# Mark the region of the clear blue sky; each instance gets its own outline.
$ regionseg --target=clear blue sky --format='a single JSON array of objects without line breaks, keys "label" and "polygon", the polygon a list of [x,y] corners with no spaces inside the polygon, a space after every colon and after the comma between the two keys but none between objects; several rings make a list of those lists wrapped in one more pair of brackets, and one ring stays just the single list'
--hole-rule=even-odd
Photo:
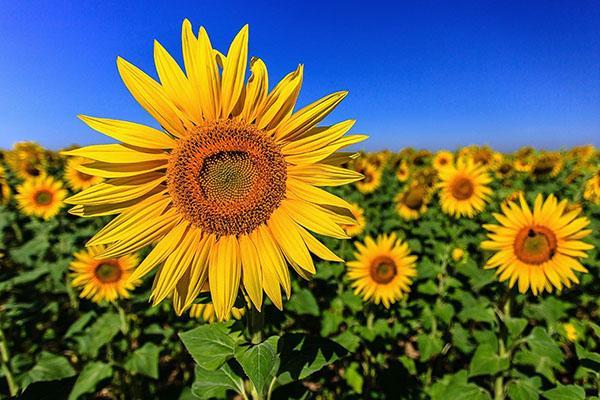
[{"label": "clear blue sky", "polygon": [[468,144],[489,144],[505,151],[527,144],[549,149],[587,143],[600,144],[600,2],[596,1],[417,1],[263,2],[239,1],[139,2],[117,1],[3,1],[0,21],[0,147],[8,147],[18,140],[35,140],[51,148],[108,141],[102,135],[94,133],[75,117],[80,113],[149,123],[150,119],[127,92],[118,76],[115,61],[118,54],[155,76],[152,57],[152,40],[156,38],[180,60],[180,31],[183,18],[189,18],[195,28],[204,24],[217,48],[224,50],[243,24],[250,23],[250,53],[265,59],[273,82],[301,63],[305,63],[305,79],[300,102],[305,104],[332,91],[347,89],[351,93],[329,120],[358,119],[355,131],[370,134],[367,149],[389,148],[395,150],[407,145],[436,149]]}]

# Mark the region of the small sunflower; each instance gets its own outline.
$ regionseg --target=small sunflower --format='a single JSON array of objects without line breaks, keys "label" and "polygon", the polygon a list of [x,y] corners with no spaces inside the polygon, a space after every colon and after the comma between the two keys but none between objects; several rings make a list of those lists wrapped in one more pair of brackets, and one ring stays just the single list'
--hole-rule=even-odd
[{"label": "small sunflower", "polygon": [[519,172],[526,172],[524,173],[531,172],[531,171],[533,167],[533,160],[529,157],[524,157],[522,158],[516,158],[513,163],[514,169]]},{"label": "small sunflower", "polygon": [[462,248],[458,247],[455,248],[451,250],[451,257],[455,262],[459,262],[460,261],[464,258],[465,254],[465,252]]},{"label": "small sunflower", "polygon": [[378,169],[382,169],[385,168],[391,156],[390,152],[388,151],[381,151],[376,153],[369,155],[368,160],[369,163],[373,165]]},{"label": "small sunflower", "polygon": [[576,328],[575,327],[572,323],[565,323],[564,322],[563,327],[565,333],[565,337],[566,337],[568,341],[573,342],[577,341],[578,337],[578,333]]},{"label": "small sunflower", "polygon": [[364,214],[364,210],[358,204],[354,203],[349,203],[351,207],[349,209],[355,219],[356,223],[351,225],[343,225],[342,227],[348,236],[353,237],[360,235],[364,231],[366,224]]},{"label": "small sunflower", "polygon": [[410,175],[410,169],[408,163],[404,160],[402,160],[396,169],[396,178],[397,178],[399,182],[405,182],[409,179]]},{"label": "small sunflower", "polygon": [[357,252],[355,252],[356,261],[347,262],[348,271],[347,275],[352,284],[356,294],[362,296],[365,301],[373,300],[376,304],[382,303],[387,308],[398,300],[402,298],[409,292],[413,277],[417,274],[415,267],[417,257],[411,255],[407,244],[398,240],[395,234],[379,236],[375,242],[370,236],[366,238],[364,244],[356,243]]},{"label": "small sunflower", "polygon": [[452,152],[444,150],[440,151],[438,151],[435,155],[432,162],[432,166],[438,171],[447,167],[453,164],[454,157]]},{"label": "small sunflower", "polygon": [[11,195],[11,189],[9,184],[6,178],[5,172],[2,166],[0,166],[0,205],[3,205],[8,203],[10,199]]},{"label": "small sunflower", "polygon": [[418,218],[427,211],[427,207],[430,200],[430,192],[422,185],[413,183],[402,190],[395,198],[397,212],[404,220],[414,220]]},{"label": "small sunflower", "polygon": [[417,170],[413,173],[412,180],[417,183],[420,184],[429,189],[434,189],[438,181],[438,172],[432,167],[424,167],[426,168],[421,168]]},{"label": "small sunflower", "polygon": [[600,168],[592,177],[585,182],[584,187],[584,191],[583,195],[585,199],[595,204],[600,204]]},{"label": "small sunflower", "polygon": [[490,148],[486,146],[482,147],[476,147],[471,150],[469,156],[473,161],[475,165],[483,167],[486,170],[491,170],[495,169],[497,165],[501,162],[501,155]]},{"label": "small sunflower", "polygon": [[88,188],[103,181],[103,178],[87,174],[79,171],[78,168],[82,165],[87,162],[91,162],[91,160],[87,160],[82,157],[70,157],[67,163],[65,170],[65,178],[68,185],[72,190],[77,191],[83,190]]},{"label": "small sunflower", "polygon": [[[190,317],[204,321],[209,323],[213,323],[217,320],[217,316],[214,305],[211,303],[207,303],[203,304],[193,304],[190,308],[189,313]],[[225,320],[235,319],[240,320],[245,313],[245,308],[232,307],[229,313],[222,319]]]},{"label": "small sunflower", "polygon": [[72,285],[77,288],[81,288],[80,297],[88,299],[96,303],[100,303],[106,301],[112,302],[120,298],[129,298],[129,293],[140,281],[132,281],[129,279],[134,269],[138,263],[138,258],[134,255],[128,255],[112,258],[99,259],[95,257],[98,257],[104,249],[102,246],[93,246],[74,254],[74,259],[70,265],[72,281]]},{"label": "small sunflower", "polygon": [[522,195],[520,199],[520,205],[514,202],[501,205],[503,214],[493,214],[501,225],[489,224],[483,226],[489,231],[487,240],[482,243],[481,248],[496,251],[486,264],[485,268],[497,268],[500,282],[508,280],[511,288],[518,282],[518,291],[523,294],[530,288],[535,296],[545,290],[551,292],[554,286],[560,291],[564,286],[568,287],[580,281],[573,271],[588,272],[578,259],[587,257],[586,251],[594,247],[580,240],[591,233],[591,229],[584,229],[590,222],[587,218],[579,216],[580,208],[567,212],[568,200],[558,202],[555,196],[551,195],[544,201],[542,195],[537,195],[532,211]]},{"label": "small sunflower", "polygon": [[25,215],[33,215],[47,220],[58,214],[60,210],[64,205],[63,200],[67,197],[67,192],[63,187],[62,182],[56,180],[50,176],[42,175],[38,177],[27,179],[16,188],[18,193],[15,197],[18,202],[19,207]]},{"label": "small sunflower", "polygon": [[328,95],[298,110],[294,110],[303,81],[303,65],[272,86],[264,62],[258,58],[248,59],[248,27],[244,26],[236,36],[225,54],[214,49],[204,27],[195,34],[189,21],[185,20],[182,27],[183,69],[159,42],[155,42],[154,55],[158,81],[119,56],[117,66],[126,87],[143,108],[159,123],[160,129],[126,121],[80,116],[90,127],[123,143],[84,147],[64,154],[89,158],[95,162],[78,167],[78,171],[108,179],[79,193],[67,201],[74,206],[70,213],[81,216],[119,214],[90,240],[87,245],[108,245],[102,256],[113,257],[131,253],[150,245],[155,246],[131,277],[137,280],[157,268],[151,298],[154,305],[170,297],[179,316],[192,305],[205,281],[210,281],[211,300],[220,321],[227,316],[241,291],[246,293],[256,308],[261,310],[264,292],[279,309],[283,308],[282,289],[288,299],[291,293],[290,265],[301,277],[308,279],[316,272],[311,253],[329,261],[342,261],[309,232],[341,239],[348,238],[341,226],[354,223],[346,211],[348,204],[320,187],[350,184],[362,178],[361,174],[339,167],[351,159],[353,153],[338,151],[366,139],[365,135],[346,135],[355,122],[351,120],[327,126],[318,126],[348,94],[342,91]]},{"label": "small sunflower", "polygon": [[492,191],[487,185],[492,181],[488,174],[484,171],[483,167],[475,165],[470,159],[459,159],[456,164],[440,171],[440,176],[441,182],[437,185],[441,189],[440,193],[441,207],[444,212],[456,217],[465,216],[472,217],[483,210],[488,199]]},{"label": "small sunflower", "polygon": [[44,149],[36,143],[30,142],[19,142],[14,145],[13,149],[7,152],[5,156],[6,162],[11,170],[18,176],[23,179],[28,179],[38,177],[44,173],[46,160]]},{"label": "small sunflower", "polygon": [[509,160],[505,160],[499,164],[495,170],[495,176],[499,179],[503,180],[509,178],[513,175],[515,169],[514,168],[514,162],[513,162]]},{"label": "small sunflower", "polygon": [[411,159],[410,158],[412,166],[421,167],[428,165],[428,161],[432,155],[430,151],[426,150],[419,150],[412,154]]},{"label": "small sunflower", "polygon": [[559,174],[563,167],[563,161],[562,157],[559,153],[555,152],[542,154],[538,157],[533,164],[531,171],[532,175],[538,178],[547,177],[555,177]]},{"label": "small sunflower", "polygon": [[371,164],[367,162],[360,160],[355,167],[355,171],[363,175],[365,177],[361,180],[354,183],[358,191],[364,194],[368,194],[372,193],[380,187],[382,175],[382,171]]}]

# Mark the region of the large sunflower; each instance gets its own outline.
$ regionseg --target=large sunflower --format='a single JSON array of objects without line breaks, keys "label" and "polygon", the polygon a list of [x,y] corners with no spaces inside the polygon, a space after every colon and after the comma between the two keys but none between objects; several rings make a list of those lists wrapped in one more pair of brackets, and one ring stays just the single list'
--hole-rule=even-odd
[{"label": "large sunflower", "polygon": [[554,286],[559,290],[579,281],[573,271],[588,272],[577,259],[586,257],[585,251],[594,247],[580,240],[591,233],[591,229],[584,229],[590,222],[587,218],[579,216],[581,209],[577,207],[571,211],[566,210],[569,203],[565,200],[558,202],[555,196],[551,195],[544,201],[541,195],[537,195],[532,211],[522,196],[520,196],[520,206],[513,202],[501,205],[503,214],[493,214],[501,225],[487,224],[483,226],[489,231],[488,236],[489,240],[485,241],[481,245],[483,249],[496,251],[484,268],[496,268],[500,281],[509,280],[509,286],[513,287],[518,281],[518,291],[524,293],[530,288],[534,295],[546,291],[551,292]]},{"label": "large sunflower", "polygon": [[97,258],[104,250],[102,246],[96,246],[85,249],[74,254],[74,259],[70,265],[72,284],[75,287],[82,288],[80,297],[89,299],[96,303],[100,303],[106,301],[112,302],[120,298],[129,298],[129,290],[133,290],[137,283],[130,279],[133,270],[138,263],[138,257],[134,255],[125,255],[120,257],[106,258],[101,259]]},{"label": "large sunflower", "polygon": [[110,179],[70,198],[74,214],[86,216],[121,214],[90,240],[89,245],[107,244],[103,256],[115,257],[135,251],[152,243],[157,244],[131,277],[138,280],[158,266],[151,298],[155,305],[170,296],[178,315],[191,306],[205,281],[209,280],[212,300],[219,320],[225,319],[231,309],[241,287],[258,310],[262,307],[264,292],[278,308],[282,308],[281,287],[289,298],[291,287],[288,264],[306,279],[316,272],[310,252],[326,260],[342,261],[308,232],[339,238],[348,238],[341,226],[354,222],[345,209],[351,208],[346,202],[318,187],[341,185],[361,179],[362,174],[339,167],[350,160],[351,153],[335,153],[340,149],[364,140],[364,135],[345,136],[355,121],[346,121],[330,126],[316,127],[347,95],[337,91],[293,113],[302,82],[302,65],[283,78],[270,92],[266,66],[262,60],[253,57],[249,64],[251,75],[246,82],[248,27],[244,27],[234,39],[226,56],[214,49],[203,27],[196,37],[187,19],[182,30],[184,72],[164,48],[156,41],[154,53],[159,83],[120,57],[117,62],[122,79],[133,96],[162,125],[160,130],[130,122],[81,116],[89,126],[123,143],[93,146],[71,151],[66,154],[90,158],[96,162],[77,168],[81,172]]},{"label": "large sunflower", "polygon": [[455,166],[451,166],[440,171],[440,176],[441,182],[437,185],[441,189],[440,193],[441,207],[444,212],[456,217],[463,216],[472,217],[483,210],[488,199],[492,191],[487,185],[491,182],[490,176],[485,172],[484,167],[476,165],[469,159],[459,159]]},{"label": "large sunflower", "polygon": [[[77,168],[86,162],[86,159],[81,157],[71,157],[67,162],[65,170],[65,179],[70,188],[76,191],[79,191],[90,187],[103,181],[103,178],[96,176],[80,172]],[[88,163],[91,160],[87,160]]]},{"label": "large sunflower", "polygon": [[352,282],[356,294],[362,296],[365,301],[372,299],[377,304],[382,303],[387,308],[409,292],[412,279],[416,274],[415,264],[417,257],[411,255],[407,244],[398,240],[395,234],[379,236],[375,242],[370,236],[366,238],[364,244],[356,243],[357,252],[355,252],[356,261],[347,262],[348,269],[347,276]]},{"label": "large sunflower", "polygon": [[24,214],[40,217],[47,220],[58,214],[64,204],[63,202],[67,195],[67,191],[63,187],[62,182],[56,180],[50,176],[42,175],[38,177],[27,179],[16,188],[18,193],[15,197],[18,202],[19,207]]}]

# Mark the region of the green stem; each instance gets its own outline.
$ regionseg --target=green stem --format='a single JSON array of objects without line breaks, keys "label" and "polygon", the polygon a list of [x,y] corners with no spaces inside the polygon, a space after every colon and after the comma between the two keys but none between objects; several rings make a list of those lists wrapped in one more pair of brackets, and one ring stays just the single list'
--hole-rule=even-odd
[{"label": "green stem", "polygon": [[262,342],[263,338],[264,316],[261,312],[256,309],[252,304],[248,306],[247,320],[247,324],[248,334],[253,344],[258,344]]},{"label": "green stem", "polygon": [[9,392],[11,397],[16,395],[18,391],[18,387],[15,382],[11,371],[9,367],[10,356],[8,350],[7,342],[3,331],[0,326],[0,359],[2,372],[6,379],[9,388]]},{"label": "green stem", "polygon": [[[501,371],[497,377],[496,376],[494,387],[494,400],[502,400],[505,398],[504,389],[504,379],[503,374]],[[508,353],[507,353],[505,345],[506,328],[501,328],[499,337],[498,341],[499,357],[502,358],[506,357]],[[510,318],[511,304],[511,300],[510,293],[507,292],[504,297],[503,312],[503,318],[505,319]]]}]

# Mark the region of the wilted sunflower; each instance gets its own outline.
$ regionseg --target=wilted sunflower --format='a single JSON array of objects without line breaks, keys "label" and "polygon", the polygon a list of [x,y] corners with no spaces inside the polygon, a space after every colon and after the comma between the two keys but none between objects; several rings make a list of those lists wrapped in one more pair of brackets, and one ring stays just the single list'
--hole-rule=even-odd
[{"label": "wilted sunflower", "polygon": [[410,169],[408,163],[404,160],[402,160],[396,169],[396,178],[397,178],[399,182],[405,182],[409,179],[410,175]]},{"label": "wilted sunflower", "polygon": [[548,176],[555,177],[559,174],[562,169],[563,165],[563,161],[562,157],[559,153],[555,152],[545,153],[541,155],[534,161],[531,172],[533,176],[540,178]]},{"label": "wilted sunflower", "polygon": [[11,195],[11,189],[6,177],[4,168],[0,165],[0,205],[3,205],[8,203],[10,199]]},{"label": "wilted sunflower", "polygon": [[364,230],[366,223],[364,215],[364,211],[358,204],[354,203],[350,203],[350,210],[356,222],[351,225],[343,225],[342,227],[346,233],[350,237],[354,237],[360,235]]},{"label": "wilted sunflower", "polygon": [[600,168],[592,177],[585,182],[584,187],[584,191],[583,195],[585,199],[592,202],[596,204],[600,204]]},{"label": "wilted sunflower", "polygon": [[480,245],[483,249],[497,251],[486,264],[485,268],[497,268],[500,282],[508,280],[511,289],[517,281],[519,292],[524,293],[530,288],[535,296],[545,290],[551,292],[554,286],[559,290],[579,281],[573,271],[588,272],[578,260],[587,256],[585,251],[594,247],[580,240],[591,233],[591,229],[584,229],[590,222],[586,217],[579,217],[580,209],[567,211],[568,200],[558,202],[555,196],[551,195],[544,201],[542,195],[537,195],[532,212],[523,196],[520,197],[520,206],[513,202],[501,205],[503,214],[493,214],[501,225],[489,224],[483,226],[489,231],[487,240]]},{"label": "wilted sunflower", "polygon": [[30,142],[17,142],[11,151],[6,152],[5,157],[6,162],[11,170],[18,176],[23,179],[35,178],[43,174],[45,170],[45,165],[46,159],[44,149],[36,143]]},{"label": "wilted sunflower", "polygon": [[[190,312],[189,310],[190,317],[204,321],[210,323],[215,322],[217,318],[214,305],[211,303],[207,303],[203,304],[193,304],[190,308]],[[241,319],[245,312],[245,308],[232,307],[231,311],[222,320],[229,320],[232,318],[237,320]]]},{"label": "wilted sunflower", "polygon": [[129,292],[139,283],[130,279],[132,273],[138,262],[137,256],[131,255],[102,259],[97,258],[104,250],[102,246],[93,246],[74,254],[75,258],[70,265],[72,281],[73,287],[82,288],[80,297],[89,299],[96,303],[100,303],[106,301],[112,302],[120,298],[129,298]]},{"label": "wilted sunflower", "polygon": [[456,217],[465,216],[472,217],[483,210],[492,190],[487,186],[492,180],[482,167],[476,165],[469,159],[459,159],[456,164],[440,171],[440,176],[441,182],[437,185],[440,189],[440,198],[442,211]]},{"label": "wilted sunflower", "polygon": [[347,262],[348,270],[347,275],[352,284],[356,294],[362,296],[365,301],[372,299],[377,304],[382,303],[387,308],[409,292],[412,279],[416,274],[415,264],[417,257],[411,255],[407,244],[398,240],[395,234],[379,236],[375,242],[370,236],[365,239],[365,243],[356,243],[357,252],[355,252],[356,261]]},{"label": "wilted sunflower", "polygon": [[406,220],[413,220],[418,219],[421,215],[427,211],[427,207],[430,200],[430,193],[425,186],[417,183],[412,184],[407,186],[399,193],[395,196],[396,210],[400,217]]},{"label": "wilted sunflower", "polygon": [[432,166],[438,171],[450,165],[452,165],[454,158],[453,153],[449,151],[443,150],[442,151],[438,151],[435,155],[432,162]]},{"label": "wilted sunflower", "polygon": [[66,153],[97,160],[77,169],[81,172],[110,179],[69,198],[73,214],[86,216],[120,214],[89,241],[88,245],[108,244],[101,256],[114,257],[136,251],[150,244],[157,244],[130,279],[140,279],[160,264],[151,296],[154,305],[171,296],[177,315],[190,307],[208,278],[218,320],[224,319],[232,308],[241,286],[257,309],[263,305],[263,290],[278,308],[282,308],[281,287],[289,298],[291,288],[289,264],[305,279],[316,272],[310,252],[324,259],[342,261],[313,237],[309,231],[337,238],[348,238],[341,226],[354,222],[340,210],[349,207],[347,203],[318,187],[341,185],[359,180],[362,175],[338,166],[350,159],[349,153],[335,153],[340,149],[366,139],[363,135],[344,136],[355,122],[347,121],[325,127],[316,127],[346,96],[347,92],[336,92],[293,113],[303,78],[302,65],[282,79],[270,93],[266,65],[256,57],[250,61],[251,76],[246,82],[248,27],[244,27],[234,39],[226,56],[214,50],[204,27],[195,35],[188,20],[184,20],[182,32],[184,71],[159,43],[155,42],[154,57],[160,83],[120,57],[117,62],[120,75],[132,95],[161,125],[161,130],[130,122],[81,116],[89,126],[124,143],[88,147]]},{"label": "wilted sunflower", "polygon": [[358,191],[364,194],[372,193],[380,187],[382,175],[382,171],[378,169],[373,165],[363,160],[359,160],[354,167],[355,171],[365,177],[361,180],[354,183]]},{"label": "wilted sunflower", "polygon": [[33,215],[47,220],[58,214],[60,210],[64,205],[63,200],[67,197],[67,192],[63,187],[62,182],[56,180],[52,177],[44,174],[38,177],[28,179],[16,187],[18,193],[15,197],[22,212],[26,215]]},{"label": "wilted sunflower", "polygon": [[81,157],[71,157],[67,162],[65,170],[65,178],[70,188],[76,191],[79,191],[90,187],[103,181],[103,178],[81,172],[78,169],[83,163],[91,161]]}]

